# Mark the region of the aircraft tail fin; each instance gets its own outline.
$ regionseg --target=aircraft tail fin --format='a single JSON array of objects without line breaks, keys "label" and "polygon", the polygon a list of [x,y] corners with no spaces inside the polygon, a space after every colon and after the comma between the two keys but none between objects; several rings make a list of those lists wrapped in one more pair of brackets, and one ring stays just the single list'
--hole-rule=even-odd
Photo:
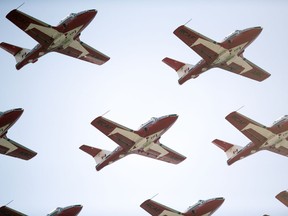
[{"label": "aircraft tail fin", "polygon": [[186,75],[189,71],[190,69],[194,67],[194,65],[189,64],[178,61],[167,57],[162,60],[162,61],[169,66],[174,69],[177,73],[179,77],[179,79]]},{"label": "aircraft tail fin", "polygon": [[232,144],[218,139],[216,139],[211,142],[223,150],[226,154],[228,159],[232,158],[236,155],[238,154],[238,153],[243,147]]},{"label": "aircraft tail fin", "polygon": [[111,152],[111,151],[100,149],[93,147],[85,145],[83,145],[79,148],[83,151],[87,153],[93,157],[96,162],[96,164],[98,164],[104,161],[106,158]]},{"label": "aircraft tail fin", "polygon": [[20,47],[10,44],[3,42],[0,45],[0,47],[11,54],[15,57],[17,63],[21,62],[31,50],[29,49],[24,48]]}]

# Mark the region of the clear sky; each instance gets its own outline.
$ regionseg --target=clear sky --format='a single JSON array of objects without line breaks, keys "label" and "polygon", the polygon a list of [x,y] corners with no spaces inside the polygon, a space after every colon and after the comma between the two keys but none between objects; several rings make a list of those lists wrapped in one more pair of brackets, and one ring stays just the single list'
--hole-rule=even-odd
[{"label": "clear sky", "polygon": [[[269,127],[274,120],[288,113],[287,93],[288,67],[287,55],[288,43],[287,37],[288,3],[284,1],[209,1],[205,0],[175,1],[38,1],[26,0],[20,10],[49,24],[56,25],[70,13],[90,9],[98,10],[96,17],[81,34],[81,40],[112,58],[105,65],[98,66],[55,53],[51,53],[17,71],[14,58],[4,50],[0,50],[1,70],[1,82],[0,91],[1,111],[19,107],[25,110],[21,118],[8,133],[8,137],[38,152],[37,156],[28,162],[0,155],[1,163],[0,206],[13,200],[9,206],[32,216],[45,215],[58,206],[81,204],[85,207],[79,215],[87,216],[98,215],[108,216],[123,215],[144,216],[149,214],[139,207],[142,202],[158,193],[154,200],[181,211],[200,200],[222,196],[226,200],[214,216],[262,215],[267,214],[278,216],[287,215],[288,209],[274,197],[277,193],[288,188],[287,157],[264,151],[228,166],[225,153],[210,142],[216,138],[243,146],[250,141],[225,120],[225,116],[243,106],[239,112]],[[261,83],[218,69],[213,69],[181,86],[177,83],[178,75],[160,60],[167,56],[192,64],[199,62],[201,58],[172,33],[175,29],[191,19],[187,26],[217,41],[222,41],[230,32],[260,25],[264,29],[257,39],[246,49],[244,56],[273,75]],[[169,114],[178,114],[179,118],[161,139],[162,143],[188,157],[178,166],[135,155],[130,156],[96,173],[94,159],[79,149],[82,143],[112,151],[117,145],[90,124],[92,120],[109,110],[106,117],[134,130],[153,116],[157,117]],[[1,41],[32,49],[37,43],[4,17],[7,13],[22,4],[22,0],[11,1],[5,0],[0,3]]]}]

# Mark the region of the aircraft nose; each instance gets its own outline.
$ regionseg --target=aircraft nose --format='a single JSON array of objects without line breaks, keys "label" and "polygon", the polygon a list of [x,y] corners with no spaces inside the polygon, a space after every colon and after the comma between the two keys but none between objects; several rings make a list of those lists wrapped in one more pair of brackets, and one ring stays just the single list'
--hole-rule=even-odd
[{"label": "aircraft nose", "polygon": [[262,31],[264,29],[260,26],[256,27],[254,29],[256,33],[260,34]]},{"label": "aircraft nose", "polygon": [[178,118],[178,115],[176,114],[172,114],[165,116],[163,119],[163,121],[165,125],[165,127],[168,127],[175,123],[175,122]]},{"label": "aircraft nose", "polygon": [[68,207],[66,209],[62,211],[61,216],[64,215],[62,216],[76,215],[74,216],[78,215],[81,210],[82,210],[83,206],[81,205],[76,205]]},{"label": "aircraft nose", "polygon": [[256,27],[248,29],[247,34],[248,32],[248,36],[249,34],[251,38],[255,38],[259,36],[258,35],[262,32],[263,28],[259,26]]},{"label": "aircraft nose", "polygon": [[10,116],[11,119],[15,119],[15,120],[19,118],[22,114],[24,111],[25,110],[21,108],[17,108],[15,109],[9,110],[4,113],[8,115],[6,116]]},{"label": "aircraft nose", "polygon": [[87,19],[91,20],[92,19],[96,16],[97,12],[95,9],[90,9],[92,10],[88,10],[84,13],[87,18]]},{"label": "aircraft nose", "polygon": [[213,202],[213,203],[215,207],[216,208],[220,207],[223,203],[225,199],[221,197],[217,198],[216,197],[214,201]]},{"label": "aircraft nose", "polygon": [[82,23],[87,25],[93,20],[97,13],[97,11],[93,9],[89,10],[88,10],[80,12],[77,15],[77,22]]}]

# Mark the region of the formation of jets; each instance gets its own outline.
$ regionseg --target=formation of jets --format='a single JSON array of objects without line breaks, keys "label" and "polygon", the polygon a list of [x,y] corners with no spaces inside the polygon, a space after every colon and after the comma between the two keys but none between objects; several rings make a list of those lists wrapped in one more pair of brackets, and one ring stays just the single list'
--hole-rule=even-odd
[{"label": "formation of jets", "polygon": [[[82,209],[82,205],[73,205],[71,206],[63,207],[59,207],[52,211],[51,213],[47,214],[47,216],[77,216],[80,212]],[[27,216],[27,215],[13,209],[6,206],[2,206],[1,208],[0,206],[0,216]]]},{"label": "formation of jets", "polygon": [[[5,42],[0,43],[0,47],[14,56],[16,60],[16,70],[20,69],[29,63],[34,63],[41,57],[50,52],[56,52],[95,64],[101,65],[108,61],[109,57],[86,44],[80,40],[80,34],[90,23],[98,12],[93,9],[71,14],[56,26],[52,26],[18,10],[14,9],[5,17],[38,42],[36,46],[31,50],[13,45]],[[258,36],[262,32],[262,27],[254,27],[235,31],[221,42],[217,42],[181,24],[173,33],[202,58],[196,65],[185,63],[166,57],[162,61],[175,70],[179,77],[178,81],[181,85],[187,81],[195,78],[210,69],[217,67],[257,81],[262,81],[268,78],[270,74],[245,58],[243,54],[245,50]],[[97,171],[130,154],[137,154],[177,165],[187,158],[159,142],[161,137],[177,120],[178,115],[173,114],[156,118],[154,117],[137,130],[133,130],[100,116],[95,119],[90,123],[119,146],[114,151],[110,151],[86,145],[82,145],[80,149],[95,158]],[[243,147],[217,139],[211,141],[227,154],[229,165],[261,150],[267,150],[288,157],[288,116],[286,115],[274,122],[271,127],[265,126],[237,112],[232,112],[225,118],[251,141],[247,146]],[[23,109],[14,109],[4,112],[0,112],[0,153],[26,160],[33,158],[37,153],[15,142],[7,137],[7,132],[23,113]],[[224,198],[220,197],[199,202],[189,208],[186,212],[182,213],[149,199],[142,203],[141,207],[153,216],[174,216],[178,215],[191,216],[210,216],[224,203]],[[77,216],[82,209],[82,205],[75,205],[62,208],[57,208],[46,216]],[[24,216],[26,215],[6,206],[1,206],[0,211],[0,216]],[[288,191],[283,191],[275,197],[288,207]]]}]

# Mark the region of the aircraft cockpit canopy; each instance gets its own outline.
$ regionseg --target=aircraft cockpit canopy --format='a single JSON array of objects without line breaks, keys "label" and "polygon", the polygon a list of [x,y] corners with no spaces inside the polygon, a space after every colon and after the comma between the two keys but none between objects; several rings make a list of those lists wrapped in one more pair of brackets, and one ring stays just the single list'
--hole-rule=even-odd
[{"label": "aircraft cockpit canopy", "polygon": [[156,117],[152,117],[149,121],[145,123],[140,126],[140,129],[146,127],[151,124],[155,122],[157,119]]},{"label": "aircraft cockpit canopy", "polygon": [[273,122],[272,126],[276,125],[283,121],[288,120],[288,115],[285,115],[281,117]]},{"label": "aircraft cockpit canopy", "polygon": [[59,24],[66,22],[68,19],[74,18],[77,14],[78,13],[71,13],[63,19],[61,20]]},{"label": "aircraft cockpit canopy", "polygon": [[204,203],[204,201],[203,200],[199,200],[197,203],[191,206],[189,206],[186,212],[187,212],[192,209],[194,209]]},{"label": "aircraft cockpit canopy", "polygon": [[227,36],[224,38],[224,41],[230,38],[232,38],[237,35],[242,31],[239,30],[237,30],[231,33]]},{"label": "aircraft cockpit canopy", "polygon": [[59,207],[57,208],[47,215],[48,216],[54,216],[58,214],[60,212],[61,212],[62,209],[63,208]]}]

